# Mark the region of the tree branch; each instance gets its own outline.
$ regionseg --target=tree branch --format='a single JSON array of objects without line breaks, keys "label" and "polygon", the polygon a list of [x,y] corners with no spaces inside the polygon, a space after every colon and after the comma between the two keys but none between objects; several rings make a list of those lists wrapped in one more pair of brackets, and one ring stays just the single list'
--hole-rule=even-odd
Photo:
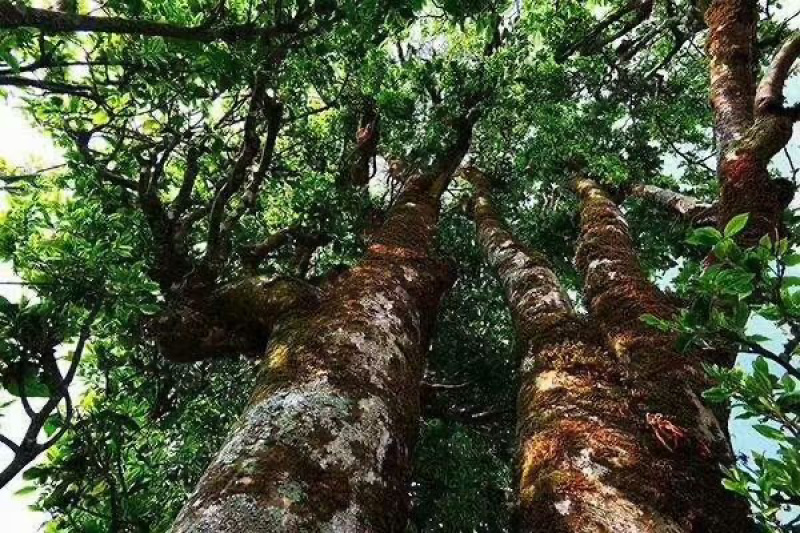
[{"label": "tree branch", "polygon": [[665,208],[678,217],[694,224],[705,225],[714,225],[714,206],[701,202],[696,198],[666,189],[651,185],[643,185],[639,184],[633,186],[630,193],[631,196],[652,202]]},{"label": "tree branch", "polygon": [[253,90],[244,126],[244,136],[240,153],[226,181],[220,189],[214,199],[209,216],[209,224],[205,259],[208,264],[216,264],[222,252],[221,248],[224,235],[223,223],[227,206],[232,197],[244,184],[248,170],[259,152],[260,142],[257,132],[257,126],[259,122],[266,92],[266,83],[263,74],[257,74],[254,83]]},{"label": "tree branch", "polygon": [[28,7],[9,0],[0,0],[0,29],[32,28],[52,33],[90,32],[160,37],[201,42],[221,41],[231,43],[261,39],[267,40],[298,31],[299,20],[266,28],[260,28],[251,24],[226,25],[215,27],[204,25],[192,27],[181,26],[168,23],[128,19],[115,16],[102,17],[61,12]]},{"label": "tree branch", "polygon": [[[30,422],[21,442],[18,446],[5,436],[0,435],[0,441],[11,448],[14,453],[13,459],[0,473],[0,488],[3,487],[42,453],[56,443],[69,427],[73,412],[72,400],[69,394],[69,388],[77,372],[87,342],[91,333],[91,327],[99,312],[101,306],[97,303],[89,313],[82,325],[70,365],[65,375],[61,376],[52,352],[42,356],[52,358],[49,362],[45,361],[45,367],[50,379],[53,383],[53,390],[49,399],[39,411],[29,410]],[[64,422],[59,431],[43,443],[38,443],[38,437],[47,420],[57,408],[63,400],[66,406],[66,414]],[[24,404],[27,400],[22,389],[21,398]]]},{"label": "tree branch", "polygon": [[785,41],[773,59],[767,72],[759,83],[756,93],[755,100],[756,111],[760,113],[782,108],[784,103],[784,87],[792,67],[800,54],[800,33],[796,33]]},{"label": "tree branch", "polygon": [[183,302],[167,310],[147,325],[150,333],[155,337],[161,352],[167,359],[176,362],[193,362],[211,358],[240,355],[261,356],[274,326],[286,314],[295,310],[313,308],[319,302],[319,289],[301,280],[283,277],[272,279],[256,276],[225,285],[212,292],[211,296]]}]

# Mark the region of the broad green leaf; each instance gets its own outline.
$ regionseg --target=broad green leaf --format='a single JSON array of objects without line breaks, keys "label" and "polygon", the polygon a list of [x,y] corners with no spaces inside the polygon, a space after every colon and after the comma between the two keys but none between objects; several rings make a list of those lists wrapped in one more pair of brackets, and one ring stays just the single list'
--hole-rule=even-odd
[{"label": "broad green leaf", "polygon": [[726,225],[724,229],[724,237],[732,237],[738,235],[745,227],[749,219],[749,214],[747,213],[737,215],[730,219]]}]

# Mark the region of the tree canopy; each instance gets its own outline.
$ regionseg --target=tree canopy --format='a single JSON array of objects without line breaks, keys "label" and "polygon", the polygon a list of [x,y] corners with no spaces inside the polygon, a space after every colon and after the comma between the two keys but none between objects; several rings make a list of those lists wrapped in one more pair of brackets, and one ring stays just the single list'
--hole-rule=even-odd
[{"label": "tree canopy", "polygon": [[[400,193],[404,168],[428,169],[463,139],[469,143],[466,159],[490,177],[496,206],[519,240],[545,255],[579,310],[585,289],[573,261],[579,231],[578,200],[569,188],[576,165],[600,183],[623,208],[647,275],[671,290],[684,311],[671,322],[648,316],[651,326],[679,334],[683,348],[720,346],[761,356],[741,367],[708,366],[717,383],[707,399],[738,406],[733,412],[779,446],[779,453],[746,457],[728,476],[728,488],[750,498],[757,519],[767,531],[789,531],[800,502],[800,405],[797,348],[800,338],[800,298],[792,268],[799,264],[797,218],[788,210],[783,232],[748,244],[736,239],[754,220],[741,212],[718,231],[717,148],[712,109],[704,2],[685,0],[534,1],[254,0],[112,0],[99,4],[64,0],[55,5],[0,0],[0,95],[23,100],[25,112],[63,154],[63,164],[51,169],[1,167],[8,206],[0,217],[0,256],[25,284],[27,297],[18,302],[0,298],[0,375],[3,393],[21,403],[30,420],[29,439],[1,440],[16,453],[0,482],[21,474],[43,492],[36,506],[53,516],[45,531],[167,531],[248,398],[266,343],[260,327],[273,327],[263,310],[288,306],[286,292],[264,302],[248,283],[322,285],[359,260]],[[422,387],[422,423],[414,456],[411,531],[509,531],[511,526],[514,407],[518,375],[512,322],[500,287],[477,244],[471,212],[472,186],[459,178],[444,193],[436,247],[458,274],[439,315]],[[775,15],[779,6],[768,0],[759,4],[755,52],[763,73],[782,43],[791,37],[791,17]],[[794,194],[796,169],[771,168],[789,198]],[[754,316],[784,333],[784,346],[753,330]],[[664,191],[682,192],[683,200],[658,201]]]}]

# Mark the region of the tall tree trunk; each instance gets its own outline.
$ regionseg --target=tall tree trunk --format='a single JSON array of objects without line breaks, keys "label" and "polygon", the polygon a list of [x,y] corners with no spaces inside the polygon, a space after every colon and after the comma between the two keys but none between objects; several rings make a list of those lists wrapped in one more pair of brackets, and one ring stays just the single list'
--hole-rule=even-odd
[{"label": "tall tree trunk", "polygon": [[[596,320],[576,316],[556,277],[541,254],[528,250],[505,228],[492,207],[488,182],[478,170],[465,171],[476,190],[475,217],[479,242],[502,283],[514,319],[515,333],[521,349],[517,439],[518,520],[521,532],[587,533],[601,531],[640,532],[699,532],[746,531],[741,524],[731,527],[724,515],[729,506],[706,516],[720,502],[737,506],[722,489],[715,462],[709,457],[708,469],[716,475],[711,492],[705,493],[705,484],[693,485],[698,478],[694,459],[665,449],[639,406],[641,385],[634,381],[641,376],[629,371],[629,363],[610,350]],[[725,437],[716,433],[712,437],[725,446]],[[686,401],[683,384],[677,395]],[[688,403],[688,409],[698,411],[694,403]]]},{"label": "tall tree trunk", "polygon": [[324,287],[320,305],[315,310],[291,315],[275,326],[254,392],[245,411],[175,523],[173,532],[270,532],[283,531],[404,532],[408,506],[409,463],[419,416],[419,391],[424,362],[439,301],[453,280],[446,265],[432,255],[441,192],[466,151],[470,133],[462,132],[458,144],[431,172],[409,176],[402,194],[362,261]]},{"label": "tall tree trunk", "polygon": [[726,434],[714,413],[702,403],[699,394],[709,386],[700,363],[708,359],[698,354],[683,354],[676,350],[676,336],[650,328],[639,319],[646,313],[665,319],[673,317],[676,311],[669,299],[648,280],[641,269],[626,223],[619,209],[592,180],[582,179],[576,182],[576,189],[582,201],[582,231],[575,261],[585,278],[585,295],[591,315],[605,337],[606,344],[624,370],[623,383],[630,397],[631,422],[648,454],[632,458],[637,464],[634,476],[615,479],[613,485],[636,501],[645,502],[669,516],[679,528],[664,531],[708,532],[712,533],[753,531],[746,503],[722,487],[720,464],[731,464],[732,455]]},{"label": "tall tree trunk", "polygon": [[[756,74],[759,67],[756,57],[755,44],[758,17],[757,2],[753,0],[713,0],[704,16],[709,27],[708,47],[711,82],[711,101],[714,112],[720,194],[718,224],[722,229],[733,216],[744,213],[750,213],[750,223],[739,239],[746,246],[754,246],[764,234],[774,238],[780,231],[782,213],[791,200],[793,190],[781,181],[771,179],[767,167],[772,157],[786,145],[791,137],[794,118],[781,111],[782,102],[774,98],[756,99]],[[770,73],[764,79],[771,93],[777,93],[782,98],[783,85],[789,68],[780,80],[774,80]]]}]

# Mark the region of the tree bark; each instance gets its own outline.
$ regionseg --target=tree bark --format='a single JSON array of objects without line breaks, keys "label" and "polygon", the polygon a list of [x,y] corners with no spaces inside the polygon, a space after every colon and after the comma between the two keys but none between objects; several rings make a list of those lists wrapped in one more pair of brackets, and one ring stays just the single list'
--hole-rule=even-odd
[{"label": "tree bark", "polygon": [[757,4],[754,0],[713,0],[704,17],[709,27],[708,47],[711,81],[711,101],[714,113],[714,127],[717,143],[720,192],[718,225],[722,229],[736,214],[749,213],[750,217],[748,226],[738,239],[744,246],[755,246],[763,235],[770,235],[773,239],[780,234],[782,213],[791,201],[792,193],[782,181],[770,179],[767,167],[772,157],[786,145],[791,137],[794,117],[783,111],[775,95],[782,97],[783,85],[789,68],[782,69],[795,51],[790,48],[787,54],[779,54],[762,82],[762,101],[757,102],[755,75],[758,68],[755,51],[755,41],[758,17]]},{"label": "tree bark", "polygon": [[[590,533],[600,531],[653,532],[700,532],[745,531],[703,518],[692,500],[718,496],[724,499],[709,502],[710,507],[726,499],[713,458],[708,464],[717,484],[709,494],[692,485],[698,477],[687,478],[684,464],[698,461],[679,452],[666,451],[638,404],[641,385],[633,379],[641,376],[630,371],[628,363],[609,348],[602,320],[577,316],[545,257],[527,249],[505,228],[492,207],[488,182],[478,170],[470,169],[465,173],[476,189],[474,214],[479,242],[502,283],[514,321],[515,334],[520,347],[520,385],[517,407],[517,519],[520,532]],[[693,489],[682,494],[677,490]]]},{"label": "tree bark", "polygon": [[716,206],[700,202],[697,198],[655,186],[638,184],[632,187],[630,195],[661,206],[679,218],[695,225],[715,225]]},{"label": "tree bark", "polygon": [[413,174],[407,179],[404,191],[361,262],[324,287],[318,308],[289,315],[277,324],[269,341],[256,388],[245,411],[174,524],[173,532],[261,532],[292,531],[403,532],[407,518],[410,459],[420,411],[419,392],[425,356],[440,299],[452,282],[450,269],[432,254],[441,192],[467,149],[469,132],[460,135],[458,144],[430,172]]},{"label": "tree bark", "polygon": [[629,471],[632,475],[619,477],[611,483],[635,501],[647,503],[672,521],[657,531],[707,532],[712,533],[753,531],[745,502],[723,488],[720,464],[730,464],[733,458],[727,436],[715,414],[703,404],[699,394],[709,386],[701,365],[709,359],[696,353],[684,354],[676,350],[676,336],[653,329],[640,320],[645,313],[665,319],[673,317],[676,311],[669,299],[646,278],[638,262],[634,246],[621,212],[594,181],[579,178],[575,185],[582,202],[582,231],[576,257],[577,266],[584,276],[585,297],[591,314],[605,339],[606,344],[624,370],[623,382],[629,397],[630,424],[640,437],[639,443],[647,453],[642,455],[632,454],[625,457],[636,465]]}]

